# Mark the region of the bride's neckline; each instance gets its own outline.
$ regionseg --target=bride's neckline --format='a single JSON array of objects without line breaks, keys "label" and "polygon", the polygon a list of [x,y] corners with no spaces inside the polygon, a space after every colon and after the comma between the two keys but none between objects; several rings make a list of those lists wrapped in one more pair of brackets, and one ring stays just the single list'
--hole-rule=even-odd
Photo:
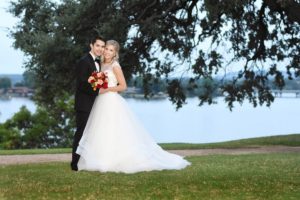
[{"label": "bride's neckline", "polygon": [[101,63],[104,65],[110,65],[114,63],[112,62],[108,63]]},{"label": "bride's neckline", "polygon": [[113,61],[112,63],[102,63],[102,67],[111,67],[113,65]]},{"label": "bride's neckline", "polygon": [[101,70],[105,70],[112,69],[112,64],[114,63],[102,63],[101,66]]},{"label": "bride's neckline", "polygon": [[111,62],[107,62],[107,63],[102,62],[103,65],[112,65],[114,62],[114,60],[111,60]]}]

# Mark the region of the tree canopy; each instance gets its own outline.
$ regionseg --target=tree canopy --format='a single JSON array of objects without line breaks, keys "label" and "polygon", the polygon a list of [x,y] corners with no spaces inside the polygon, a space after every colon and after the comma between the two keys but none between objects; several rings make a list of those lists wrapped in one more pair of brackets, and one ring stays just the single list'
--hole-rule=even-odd
[{"label": "tree canopy", "polygon": [[0,89],[7,89],[11,87],[12,86],[11,79],[7,77],[4,77],[0,78]]},{"label": "tree canopy", "polygon": [[[292,79],[299,76],[300,48],[299,42],[300,25],[300,0],[234,0],[230,1],[214,0],[156,0],[152,1],[142,0],[75,0],[63,0],[59,1],[41,0],[16,0],[11,3],[10,12],[21,20],[10,33],[15,40],[14,46],[22,50],[29,57],[25,67],[36,75],[37,100],[44,105],[52,105],[55,99],[66,93],[72,94],[74,90],[74,63],[87,51],[89,38],[96,33],[101,35],[108,39],[116,39],[122,46],[120,58],[121,65],[127,79],[135,75],[142,77],[144,90],[146,95],[150,93],[149,86],[160,78],[166,78],[168,85],[167,91],[171,101],[180,107],[185,103],[186,94],[181,81],[185,76],[191,78],[187,87],[191,90],[198,88],[197,80],[203,78],[212,80],[221,76],[224,81],[220,81],[217,89],[224,95],[229,107],[233,108],[233,102],[242,102],[247,99],[254,105],[270,104],[274,99],[270,89],[270,82],[280,88],[284,87],[286,78]],[[214,90],[209,89],[199,95],[200,104],[212,102]],[[229,76],[229,68],[237,71],[233,76]]]}]

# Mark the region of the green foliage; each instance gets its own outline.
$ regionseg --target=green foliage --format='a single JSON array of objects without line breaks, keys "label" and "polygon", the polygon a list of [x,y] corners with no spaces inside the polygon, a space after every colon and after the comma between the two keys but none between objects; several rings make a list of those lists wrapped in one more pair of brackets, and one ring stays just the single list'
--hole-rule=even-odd
[{"label": "green foliage", "polygon": [[20,82],[18,82],[13,85],[16,87],[21,87],[25,86],[24,83]]},{"label": "green foliage", "polygon": [[70,147],[72,143],[72,137],[74,133],[74,129],[75,125],[74,120],[74,111],[73,107],[74,103],[72,99],[66,96],[54,100],[55,108],[51,109],[50,108],[38,107],[35,113],[31,114],[25,106],[21,107],[20,111],[13,116],[13,117],[2,124],[0,124],[0,130],[1,134],[0,147],[3,149],[35,148],[65,147]]},{"label": "green foliage", "polygon": [[[219,92],[225,96],[230,109],[235,101],[241,102],[247,99],[255,106],[265,104],[270,105],[274,99],[270,89],[268,80],[273,79],[272,83],[279,88],[284,88],[286,78],[291,79],[300,75],[299,64],[300,56],[299,41],[300,28],[299,23],[300,2],[293,0],[282,1],[262,0],[240,0],[228,1],[206,0],[158,1],[136,0],[121,1],[98,0],[79,0],[75,1],[67,0],[56,1],[44,0],[16,0],[11,5],[10,12],[21,20],[12,32],[12,36],[15,40],[15,47],[21,49],[29,58],[25,68],[35,73],[38,101],[43,104],[51,104],[53,99],[66,92],[72,94],[74,90],[74,63],[87,50],[89,38],[96,33],[101,35],[108,39],[117,39],[122,46],[120,59],[123,70],[128,80],[133,74],[143,78],[143,90],[146,95],[152,92],[151,84],[158,78],[168,78],[168,91],[171,101],[176,104],[178,109],[184,104],[187,92],[181,78],[173,78],[186,75],[195,80],[202,78],[213,80],[215,75],[222,73],[225,77],[229,65],[240,70],[230,81],[221,82],[218,86]],[[206,88],[205,93],[199,93],[200,104],[213,102],[212,88]],[[280,70],[286,68],[287,76]],[[202,87],[195,83],[193,88]]]},{"label": "green foliage", "polygon": [[21,141],[21,137],[18,130],[12,129],[7,129],[5,126],[1,125],[0,126],[0,149],[17,149],[22,147]]},{"label": "green foliage", "polygon": [[0,89],[7,89],[11,87],[12,85],[10,78],[6,77],[2,77],[4,78],[0,78]]},{"label": "green foliage", "polygon": [[29,71],[25,71],[23,74],[23,79],[24,79],[23,81],[23,85],[28,87],[31,88],[35,88],[36,81],[35,80],[35,74],[33,72]]},{"label": "green foliage", "polygon": [[25,134],[23,133],[29,128],[32,126],[31,116],[32,118],[31,112],[24,106],[23,105],[20,109],[20,110],[18,113],[14,114],[14,116],[5,123],[5,126],[12,128],[14,128],[18,129],[21,133],[21,134]]},{"label": "green foliage", "polygon": [[81,172],[75,173],[70,170],[69,163],[51,163],[1,166],[0,177],[0,199],[7,199],[109,199],[179,199],[177,200],[212,199],[237,200],[242,199],[268,199],[272,200],[287,199],[300,199],[300,193],[299,183],[300,177],[300,159],[299,154],[291,153],[284,154],[238,155],[222,155],[191,157],[186,158],[193,164],[182,170],[169,170],[145,172],[133,174],[89,172]]}]

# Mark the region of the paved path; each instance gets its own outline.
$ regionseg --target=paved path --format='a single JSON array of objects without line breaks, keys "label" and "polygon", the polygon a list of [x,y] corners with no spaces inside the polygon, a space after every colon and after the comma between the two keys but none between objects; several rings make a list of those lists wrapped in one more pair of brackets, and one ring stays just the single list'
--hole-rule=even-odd
[{"label": "paved path", "polygon": [[[300,153],[300,147],[277,146],[263,146],[265,147],[245,148],[223,149],[219,148],[217,149],[206,149],[184,150],[167,150],[170,152],[183,156],[193,156],[212,155],[221,154],[238,155],[242,154],[263,153],[278,153],[291,152]],[[70,152],[65,154],[43,154],[21,155],[0,155],[0,165],[25,164],[28,163],[32,163],[55,162],[68,162],[71,160],[71,156]]]}]

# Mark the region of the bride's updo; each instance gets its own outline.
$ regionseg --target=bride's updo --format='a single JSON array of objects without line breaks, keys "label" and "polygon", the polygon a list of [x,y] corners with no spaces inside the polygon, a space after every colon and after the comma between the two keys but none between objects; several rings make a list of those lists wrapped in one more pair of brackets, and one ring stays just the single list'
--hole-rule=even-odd
[{"label": "bride's updo", "polygon": [[120,46],[118,42],[114,40],[108,40],[107,42],[106,40],[106,45],[110,45],[114,46],[116,53],[115,58],[114,56],[113,61],[118,61],[119,59],[119,54]]}]

